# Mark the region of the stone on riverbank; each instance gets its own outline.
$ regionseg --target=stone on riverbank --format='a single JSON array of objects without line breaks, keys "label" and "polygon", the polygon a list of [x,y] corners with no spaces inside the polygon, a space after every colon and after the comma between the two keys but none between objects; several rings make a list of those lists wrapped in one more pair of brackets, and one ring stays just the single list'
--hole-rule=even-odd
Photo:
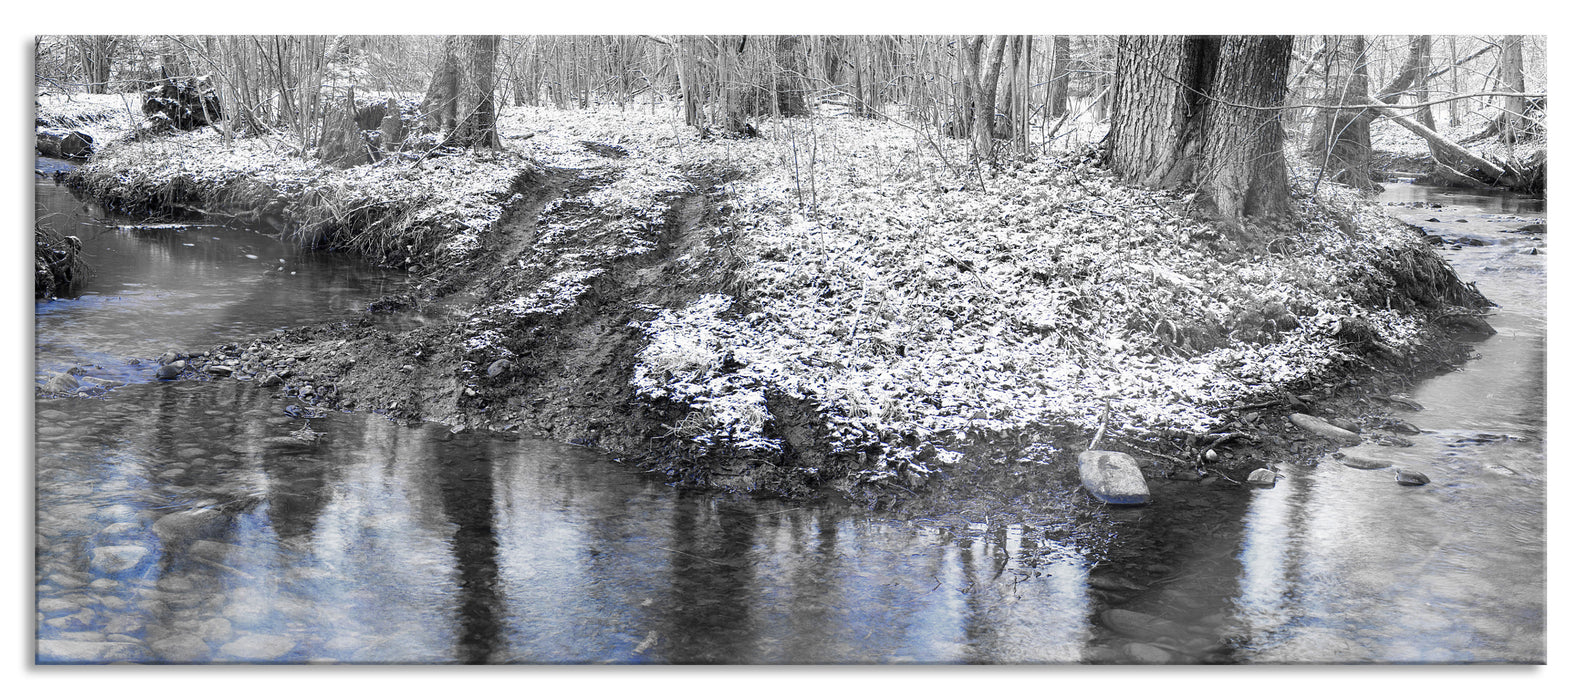
[{"label": "stone on riverbank", "polygon": [[1276,484],[1278,476],[1275,472],[1265,468],[1259,468],[1254,470],[1246,477],[1246,484],[1262,487],[1272,487]]},{"label": "stone on riverbank", "polygon": [[1299,428],[1328,439],[1354,445],[1362,442],[1361,436],[1357,433],[1336,426],[1320,418],[1300,413],[1294,413],[1289,416],[1290,422]]},{"label": "stone on riverbank", "polygon": [[1149,499],[1149,491],[1141,471],[1132,457],[1123,453],[1111,451],[1089,450],[1081,453],[1078,459],[1079,473],[1084,487],[1099,499],[1111,504],[1132,505],[1145,504]]}]

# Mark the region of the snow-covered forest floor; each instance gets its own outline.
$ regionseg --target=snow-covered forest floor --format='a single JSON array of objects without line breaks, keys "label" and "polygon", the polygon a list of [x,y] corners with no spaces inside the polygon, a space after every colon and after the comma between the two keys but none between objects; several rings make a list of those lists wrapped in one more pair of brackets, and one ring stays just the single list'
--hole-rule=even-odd
[{"label": "snow-covered forest floor", "polygon": [[36,121],[38,128],[67,129],[80,131],[92,137],[96,146],[102,148],[115,141],[130,135],[133,129],[144,118],[140,111],[142,99],[140,94],[96,94],[77,93],[68,95],[58,94],[41,94],[36,97]]},{"label": "snow-covered forest floor", "polygon": [[[700,173],[734,171],[714,201],[737,283],[674,308],[653,309],[631,376],[631,390],[650,402],[687,407],[686,419],[667,428],[699,453],[773,457],[784,448],[768,402],[782,396],[814,407],[834,454],[861,455],[859,482],[911,479],[955,462],[976,437],[1039,434],[1055,425],[1093,432],[1106,417],[1109,434],[1135,437],[1216,429],[1215,408],[1302,389],[1371,353],[1408,356],[1425,340],[1429,319],[1404,285],[1436,276],[1424,240],[1351,189],[1325,183],[1314,189],[1311,169],[1295,166],[1296,217],[1246,239],[1188,214],[1188,198],[1121,185],[1097,161],[1089,140],[1069,136],[1047,155],[999,158],[1000,168],[974,167],[965,143],[895,121],[823,115],[759,123],[763,139],[700,138],[667,107],[579,111],[505,107],[498,123],[505,150],[490,154],[440,153],[337,170],[319,164],[277,138],[226,140],[214,128],[158,139],[114,140],[81,170],[88,191],[134,209],[172,192],[194,202],[276,211],[305,240],[356,249],[376,260],[436,276],[498,243],[502,221],[522,199],[523,173],[558,167],[598,172],[600,184],[585,196],[601,215],[632,232],[630,246],[551,280],[565,289],[522,289],[493,300],[496,313],[555,315],[574,303],[615,258],[653,251],[643,232],[659,228],[671,202]],[[508,358],[500,337],[467,338],[469,349]],[[1071,133],[1097,139],[1097,128]]]}]

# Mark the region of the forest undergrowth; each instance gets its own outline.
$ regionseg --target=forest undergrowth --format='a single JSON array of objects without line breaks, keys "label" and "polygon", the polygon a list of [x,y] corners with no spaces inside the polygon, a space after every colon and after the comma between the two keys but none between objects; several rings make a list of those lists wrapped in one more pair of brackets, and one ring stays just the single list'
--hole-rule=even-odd
[{"label": "forest undergrowth", "polygon": [[[303,242],[346,248],[433,280],[502,245],[502,225],[523,200],[525,182],[551,168],[597,173],[596,184],[577,201],[629,235],[620,250],[561,249],[586,260],[545,261],[545,268],[576,273],[532,276],[532,288],[491,288],[464,343],[474,369],[514,355],[500,329],[499,317],[537,318],[566,313],[618,259],[652,254],[651,232],[700,174],[732,172],[710,199],[732,283],[648,315],[629,378],[634,395],[683,417],[662,427],[695,458],[783,464],[786,431],[772,407],[789,399],[816,415],[833,464],[795,464],[809,482],[914,483],[958,462],[974,441],[1071,429],[1136,438],[1212,431],[1222,424],[1214,409],[1308,387],[1374,353],[1404,358],[1428,341],[1434,307],[1467,303],[1422,238],[1351,188],[1313,181],[1312,169],[1293,167],[1294,216],[1241,231],[1193,216],[1191,196],[1129,187],[1109,175],[1091,142],[1036,156],[1001,156],[996,167],[975,163],[963,141],[944,139],[896,120],[827,115],[762,122],[760,139],[701,138],[666,109],[569,111],[506,107],[498,122],[504,149],[488,154],[439,151],[336,171],[268,137],[227,141],[212,129],[162,138],[117,140],[81,169],[78,180],[91,194],[129,210],[168,211],[171,204],[275,212]],[[533,234],[540,242],[577,232],[550,202]]]}]

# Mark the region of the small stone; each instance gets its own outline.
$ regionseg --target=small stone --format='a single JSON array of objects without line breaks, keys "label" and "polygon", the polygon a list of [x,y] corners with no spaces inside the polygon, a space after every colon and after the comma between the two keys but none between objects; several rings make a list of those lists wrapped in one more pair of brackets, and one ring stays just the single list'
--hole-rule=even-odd
[{"label": "small stone", "polygon": [[102,520],[114,522],[133,522],[138,518],[141,512],[135,507],[125,504],[117,504],[102,508],[97,511],[96,516]]},{"label": "small stone", "polygon": [[194,584],[188,576],[167,576],[160,579],[156,584],[157,589],[161,591],[173,593],[180,593],[189,592],[194,589]]},{"label": "small stone", "polygon": [[231,375],[234,370],[231,366],[217,364],[212,364],[205,367],[204,371],[211,375],[222,377]]},{"label": "small stone", "polygon": [[1349,419],[1336,417],[1336,418],[1327,419],[1329,423],[1335,426],[1354,433],[1359,433],[1362,431],[1360,426],[1355,422]]},{"label": "small stone", "polygon": [[1169,664],[1174,659],[1169,651],[1148,644],[1133,642],[1125,645],[1124,650],[1125,654],[1135,662],[1143,664]]},{"label": "small stone", "polygon": [[1397,469],[1395,475],[1395,481],[1399,484],[1409,486],[1420,486],[1430,483],[1430,478],[1420,472],[1407,469]]},{"label": "small stone", "polygon": [[206,509],[200,509],[173,513],[159,518],[152,527],[156,535],[170,543],[183,542],[212,534],[220,528],[225,518],[221,511]]},{"label": "small stone", "polygon": [[297,645],[296,641],[286,637],[266,635],[250,634],[226,644],[221,648],[221,652],[226,655],[249,661],[274,661],[291,652]]},{"label": "small stone", "polygon": [[1155,640],[1167,637],[1182,637],[1186,632],[1185,627],[1177,623],[1150,615],[1119,608],[1106,610],[1100,614],[1100,622],[1106,627],[1118,633],[1136,639],[1146,639]]},{"label": "small stone", "polygon": [[37,605],[39,611],[43,613],[47,616],[53,616],[76,612],[81,609],[79,605],[69,601],[57,598],[47,598],[39,601]]},{"label": "small stone", "polygon": [[276,386],[282,383],[283,379],[277,374],[272,372],[266,374],[260,379],[258,381],[261,386],[268,387]]},{"label": "small stone", "polygon": [[185,358],[183,355],[174,351],[167,351],[160,356],[158,360],[160,365],[169,365]]},{"label": "small stone", "polygon": [[82,587],[86,582],[79,578],[63,573],[49,575],[46,580],[55,585],[65,589]]},{"label": "small stone", "polygon": [[45,393],[52,394],[67,394],[74,393],[80,387],[80,383],[77,378],[65,373],[60,373],[51,377],[45,384],[43,389]]},{"label": "small stone", "polygon": [[491,364],[487,370],[487,375],[490,379],[496,377],[502,373],[508,371],[511,367],[511,363],[505,359],[500,359]]},{"label": "small stone", "polygon": [[1101,572],[1091,572],[1088,577],[1088,587],[1102,590],[1128,592],[1142,591],[1146,588],[1120,576]]},{"label": "small stone", "polygon": [[1278,475],[1274,472],[1265,468],[1259,468],[1254,470],[1246,477],[1246,484],[1263,487],[1272,487],[1277,483]]},{"label": "small stone", "polygon": [[106,575],[113,575],[125,572],[139,566],[150,555],[150,551],[144,547],[132,545],[98,547],[92,550],[90,556],[90,570]]},{"label": "small stone", "polygon": [[187,664],[200,662],[208,659],[212,653],[208,644],[201,638],[192,634],[177,634],[150,643],[150,648],[161,660],[173,663]]},{"label": "small stone", "polygon": [[229,641],[234,635],[233,624],[227,619],[220,616],[203,621],[198,627],[197,632],[205,641],[212,643],[223,643]]},{"label": "small stone", "polygon": [[1369,470],[1389,468],[1394,465],[1387,459],[1373,456],[1350,450],[1343,450],[1339,453],[1339,461],[1347,466],[1358,469]]},{"label": "small stone", "polygon": [[159,367],[155,372],[155,378],[162,381],[169,381],[178,378],[182,372],[182,367],[177,364],[167,364]]},{"label": "small stone", "polygon": [[54,639],[39,639],[37,643],[35,661],[40,664],[66,664],[93,663],[102,661],[111,647],[109,642],[88,642]]},{"label": "small stone", "polygon": [[215,562],[223,563],[239,558],[246,552],[245,548],[225,543],[208,540],[200,540],[192,543],[189,547],[189,552],[194,556],[200,557]]},{"label": "small stone", "polygon": [[107,538],[118,538],[142,531],[142,527],[136,523],[132,522],[116,522],[107,526],[100,531],[100,536]]}]

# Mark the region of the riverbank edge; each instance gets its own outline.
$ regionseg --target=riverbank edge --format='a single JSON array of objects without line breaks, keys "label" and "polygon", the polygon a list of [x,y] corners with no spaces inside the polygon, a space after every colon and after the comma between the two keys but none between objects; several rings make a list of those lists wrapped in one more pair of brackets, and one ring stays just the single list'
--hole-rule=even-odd
[{"label": "riverbank edge", "polygon": [[[356,320],[287,330],[242,346],[228,343],[192,356],[185,377],[231,376],[281,384],[283,392],[314,408],[372,410],[398,420],[433,420],[464,429],[515,431],[595,448],[612,457],[664,473],[673,482],[690,486],[800,498],[831,491],[872,506],[891,507],[921,493],[937,489],[943,480],[904,477],[892,483],[859,482],[849,477],[868,461],[865,452],[835,454],[810,402],[772,395],[767,402],[776,430],[788,448],[770,461],[763,455],[698,450],[675,428],[686,416],[685,407],[637,399],[628,385],[635,354],[643,339],[636,327],[649,318],[627,312],[616,316],[621,333],[597,338],[610,343],[598,372],[597,401],[572,400],[576,390],[516,367],[471,366],[465,352],[433,352],[460,339],[437,327],[394,333],[378,330],[383,316],[454,304],[454,300],[505,291],[502,279],[474,279],[506,258],[505,243],[538,224],[545,207],[568,189],[575,176],[527,166],[513,180],[512,193],[526,197],[509,209],[489,239],[461,265],[417,281],[411,294],[382,300]],[[1383,353],[1334,370],[1307,385],[1289,387],[1294,392],[1325,390],[1336,405],[1319,409],[1346,413],[1367,408],[1366,394],[1335,390],[1360,368],[1377,374],[1363,383],[1374,386],[1403,384],[1431,367],[1440,372],[1467,352],[1445,334],[1432,330],[1410,355]],[[944,474],[1024,458],[1027,447],[1083,443],[1074,427],[1051,425],[1033,435],[975,434],[960,446],[968,464],[933,462]],[[693,181],[691,191],[670,201],[659,252],[640,256],[612,280],[675,264],[678,250],[718,250],[730,240],[688,240],[687,201],[695,204],[712,185],[708,176]],[[148,209],[168,212],[209,211],[221,205],[254,210],[289,204],[259,188],[225,189],[165,188],[138,192]],[[1258,464],[1205,466],[1194,454],[1205,435],[1160,435],[1145,441],[1150,479],[1180,476],[1188,465],[1204,478],[1213,471],[1234,482]],[[726,272],[693,270],[704,282],[673,289],[673,294],[648,308],[675,304],[704,291],[741,283]],[[354,346],[363,377],[382,373],[388,379],[353,387],[340,380],[345,354],[323,355],[329,343]],[[619,298],[619,284],[593,295],[592,310],[552,324],[569,331],[599,316],[600,299]],[[1304,458],[1300,450],[1259,449],[1261,441],[1249,432],[1247,454],[1259,454],[1262,462]],[[1258,412],[1257,429],[1288,443],[1285,416]],[[1075,450],[1057,447],[1047,461],[1062,472],[1074,472]],[[124,207],[128,204],[82,182],[73,182],[96,199]],[[558,348],[560,357],[597,350],[597,342]],[[542,323],[532,327],[538,338],[553,337]],[[1287,403],[1292,410],[1313,410],[1298,399]],[[498,406],[511,406],[502,417],[487,412]],[[336,206],[354,209],[362,204],[350,199]],[[433,250],[413,250],[413,257],[425,259]],[[415,240],[437,242],[439,237],[418,235]],[[568,375],[564,363],[550,369]],[[451,308],[452,318],[467,315]]]}]

